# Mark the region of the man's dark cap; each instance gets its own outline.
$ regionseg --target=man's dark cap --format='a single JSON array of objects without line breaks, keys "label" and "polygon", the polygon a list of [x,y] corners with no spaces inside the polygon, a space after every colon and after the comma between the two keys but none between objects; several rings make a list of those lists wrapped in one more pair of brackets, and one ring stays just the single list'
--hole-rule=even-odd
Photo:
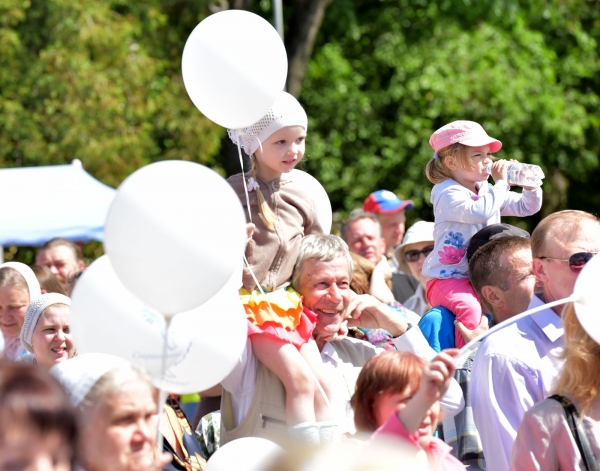
[{"label": "man's dark cap", "polygon": [[508,236],[516,236],[529,239],[530,235],[528,232],[518,227],[503,223],[498,223],[486,227],[477,232],[472,238],[467,249],[467,259],[470,260],[474,253],[480,248],[492,240]]}]

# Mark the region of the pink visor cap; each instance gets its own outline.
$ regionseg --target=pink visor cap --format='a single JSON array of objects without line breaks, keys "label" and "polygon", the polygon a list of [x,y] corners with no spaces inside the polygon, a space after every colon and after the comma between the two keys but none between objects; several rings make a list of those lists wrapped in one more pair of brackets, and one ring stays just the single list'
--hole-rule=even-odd
[{"label": "pink visor cap", "polygon": [[492,153],[500,150],[502,146],[501,141],[493,138],[488,135],[481,125],[472,121],[461,120],[452,122],[435,131],[430,138],[429,143],[436,153],[440,150],[448,146],[456,143],[460,143],[466,146],[475,147],[489,145]]}]

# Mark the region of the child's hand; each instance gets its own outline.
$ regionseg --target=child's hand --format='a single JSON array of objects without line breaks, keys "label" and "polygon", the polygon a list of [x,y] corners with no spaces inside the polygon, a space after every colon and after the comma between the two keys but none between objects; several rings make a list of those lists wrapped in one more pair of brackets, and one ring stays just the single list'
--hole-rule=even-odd
[{"label": "child's hand", "polygon": [[482,315],[479,326],[472,330],[471,330],[464,326],[464,324],[458,320],[455,320],[454,323],[455,327],[459,330],[465,341],[467,343],[476,338],[483,333],[489,329],[489,322],[487,316]]},{"label": "child's hand", "polygon": [[438,354],[432,361],[425,365],[422,376],[419,391],[427,401],[435,402],[441,398],[448,388],[456,369],[456,363],[453,357],[457,355],[459,351],[458,349],[447,349]]},{"label": "child's hand", "polygon": [[457,355],[459,351],[458,349],[449,349],[441,352],[430,362],[426,364],[423,371],[419,388],[407,404],[398,414],[399,419],[409,433],[413,433],[418,430],[430,407],[439,400],[448,388],[453,377],[456,367],[455,361],[453,357]]},{"label": "child's hand", "polygon": [[248,223],[246,226],[247,233],[246,246],[250,241],[251,239],[255,229],[255,225],[252,223]]},{"label": "child's hand", "polygon": [[510,162],[506,160],[498,160],[493,162],[491,168],[491,175],[495,182],[502,180],[508,184],[508,169]]}]

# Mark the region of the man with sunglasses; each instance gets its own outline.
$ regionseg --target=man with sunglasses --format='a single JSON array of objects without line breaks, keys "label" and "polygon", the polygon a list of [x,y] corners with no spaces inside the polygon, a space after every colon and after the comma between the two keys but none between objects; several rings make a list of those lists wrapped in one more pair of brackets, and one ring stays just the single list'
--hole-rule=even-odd
[{"label": "man with sunglasses", "polygon": [[[475,422],[480,434],[488,471],[508,471],[514,441],[520,423],[526,411],[536,403],[549,396],[552,384],[558,373],[561,362],[557,357],[563,346],[563,325],[560,317],[563,305],[535,313],[491,335],[482,342],[473,363],[471,384],[469,389]],[[600,250],[600,219],[583,211],[568,210],[555,213],[542,220],[533,232],[531,238],[532,261],[522,253],[504,253],[496,257],[498,270],[512,267],[512,273],[472,282],[481,296],[492,310],[494,319],[500,322],[521,312],[527,304],[515,293],[505,296],[510,290],[519,290],[528,293],[533,290],[532,272],[541,285],[541,291],[532,296],[527,308],[531,309],[570,296],[578,274],[588,260]],[[479,253],[480,248],[470,262],[490,263],[492,255]],[[488,272],[495,269],[489,267],[478,272]],[[475,268],[469,276],[478,277]]]},{"label": "man with sunglasses", "polygon": [[[587,262],[600,251],[600,220],[595,216],[586,212],[574,210],[567,210],[552,214],[542,220],[533,233],[532,238],[533,268],[536,276],[543,286],[543,294],[539,297],[547,303],[568,297],[573,293],[574,285],[578,275]],[[563,305],[552,308],[559,316],[563,308]]]}]

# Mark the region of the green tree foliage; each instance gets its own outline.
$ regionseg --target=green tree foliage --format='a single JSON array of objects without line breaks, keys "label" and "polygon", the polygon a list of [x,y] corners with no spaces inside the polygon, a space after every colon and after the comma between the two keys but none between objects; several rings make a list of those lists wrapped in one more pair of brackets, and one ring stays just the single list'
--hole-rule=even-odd
[{"label": "green tree foliage", "polygon": [[306,169],[320,180],[329,191],[335,208],[346,211],[358,206],[371,190],[386,188],[415,200],[417,208],[412,217],[432,218],[429,195],[432,184],[424,177],[424,166],[433,153],[427,142],[433,130],[454,119],[468,119],[480,122],[488,132],[504,143],[499,156],[542,165],[546,173],[544,213],[567,207],[596,211],[600,202],[597,195],[599,128],[597,114],[600,85],[598,78],[598,46],[595,39],[600,31],[600,12],[595,2],[567,0],[520,2],[509,0],[488,1],[450,0],[435,2],[423,0],[338,0],[329,7],[307,74],[301,98],[309,113],[310,123]]},{"label": "green tree foliage", "polygon": [[[417,202],[411,217],[431,218],[430,184],[424,176],[424,167],[432,152],[427,142],[433,130],[455,119],[473,119],[505,144],[499,156],[540,164],[546,172],[544,214],[567,206],[593,211],[600,205],[598,159],[600,132],[598,119],[600,10],[594,0],[438,0],[336,0],[328,6],[308,67],[300,98],[309,113],[310,126],[305,169],[317,177],[329,192],[335,210],[342,214],[357,206],[372,190],[385,187]],[[195,108],[185,93],[179,69],[184,42],[197,23],[215,9],[205,0],[148,0],[140,3],[129,0],[0,0],[0,167],[60,164],[79,157],[88,171],[113,187],[138,167],[157,160],[174,158],[198,161],[224,172],[226,148],[220,144],[225,130],[209,122]],[[270,15],[270,1],[246,1],[257,14]],[[295,19],[290,13],[298,0],[285,0],[284,7],[288,34]]]},{"label": "green tree foliage", "polygon": [[202,117],[185,94],[180,72],[180,60],[185,38],[207,11],[180,8],[176,2],[137,2],[93,0],[80,1],[58,0],[0,0],[0,155],[0,165],[5,167],[62,164],[79,157],[87,171],[107,184],[115,186],[136,169],[153,161],[165,159],[183,159],[214,165],[222,129]]}]

